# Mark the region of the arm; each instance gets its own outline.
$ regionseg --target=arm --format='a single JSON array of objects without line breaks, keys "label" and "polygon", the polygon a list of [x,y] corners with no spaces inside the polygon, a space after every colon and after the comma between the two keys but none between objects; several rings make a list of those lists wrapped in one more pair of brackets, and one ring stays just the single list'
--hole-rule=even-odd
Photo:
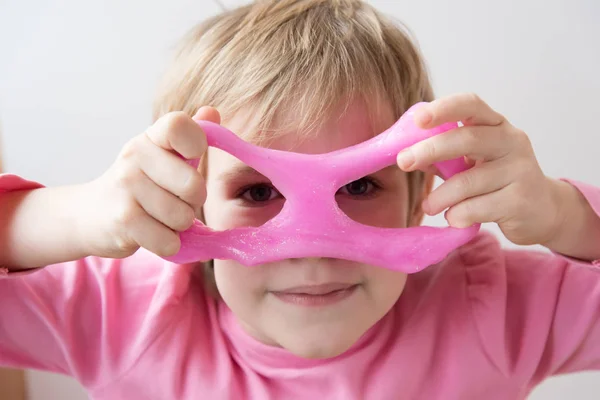
[{"label": "arm", "polygon": [[[177,250],[178,238],[176,231],[186,229],[193,221],[194,211],[201,208],[204,198],[204,181],[199,172],[175,154],[176,152],[189,159],[199,159],[207,148],[204,133],[192,119],[179,113],[173,113],[162,118],[145,133],[131,140],[108,171],[93,182],[84,185],[47,189],[12,175],[0,175],[0,366],[38,369],[71,375],[89,389],[108,383],[130,369],[166,326],[172,325],[177,313],[163,311],[181,298],[178,288],[186,289],[186,277],[163,273],[165,263],[146,251],[137,251],[141,246],[157,254],[168,254]],[[215,110],[198,112],[198,118],[215,119]],[[41,266],[47,267],[24,274],[12,272]]]},{"label": "arm", "polygon": [[44,188],[27,189],[33,184],[10,175],[0,175],[0,187],[7,185],[9,180],[25,189],[0,194],[0,263],[0,267],[8,267],[12,270],[34,268],[57,263],[79,259],[89,255],[89,251],[84,246],[81,233],[78,228],[76,214],[73,206],[81,203],[76,199],[80,192],[74,187]]},{"label": "arm", "polygon": [[[567,257],[563,254],[515,250],[506,251],[497,245],[461,251],[466,267],[468,282],[474,283],[468,290],[475,319],[483,346],[503,375],[516,377],[528,385],[534,385],[553,375],[588,370],[600,370],[600,259],[588,262]],[[600,189],[572,181],[573,188],[579,189],[585,205],[594,210],[594,214],[585,216],[592,221],[600,216]],[[575,228],[575,239],[588,243]]]},{"label": "arm", "polygon": [[[183,159],[196,160],[201,158],[207,147],[205,134],[193,119],[182,113],[171,113],[162,117],[144,133],[135,137],[126,144],[114,163],[101,177],[82,185],[54,188],[44,188],[10,175],[0,176],[0,266],[14,271],[74,260],[87,256],[118,258],[130,256],[142,247],[162,256],[174,255],[179,249],[180,241],[177,232],[185,230],[193,224],[195,215],[200,214],[205,198],[204,179],[198,170]],[[219,121],[218,113],[213,108],[201,108],[195,118]]]},{"label": "arm", "polygon": [[574,181],[557,181],[553,182],[560,207],[562,216],[559,220],[560,224],[555,237],[543,244],[552,251],[574,258],[587,261],[600,260],[600,189]]},{"label": "arm", "polygon": [[503,329],[506,333],[505,349],[508,365],[514,365],[514,374],[521,375],[534,385],[550,376],[583,371],[600,370],[600,268],[570,261],[564,258],[545,254],[541,255],[529,255],[524,252],[510,252],[507,257],[507,288],[505,304],[505,325]]}]

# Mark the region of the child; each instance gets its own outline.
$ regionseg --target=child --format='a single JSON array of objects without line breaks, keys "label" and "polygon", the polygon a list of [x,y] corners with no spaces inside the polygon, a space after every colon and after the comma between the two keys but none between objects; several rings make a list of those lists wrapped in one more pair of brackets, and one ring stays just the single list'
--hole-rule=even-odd
[{"label": "child", "polygon": [[[0,365],[65,373],[83,383],[93,399],[524,399],[534,386],[553,374],[600,368],[600,268],[600,190],[579,182],[547,178],[541,171],[526,135],[474,95],[457,95],[434,100],[424,63],[406,34],[370,6],[358,0],[268,0],[230,10],[201,24],[185,38],[158,97],[154,125],[126,145],[113,165],[98,179],[79,186],[48,188],[12,175],[0,176],[0,264],[6,267],[0,283]],[[284,199],[265,178],[222,151],[207,147],[205,135],[194,120],[218,121],[247,140],[276,149],[318,154],[354,145],[382,132],[418,101],[431,101],[414,117],[424,129],[461,120],[465,126],[420,143],[398,155],[398,168],[386,169],[341,187],[336,196],[341,208],[352,218],[367,225],[401,228],[420,224],[423,215],[445,211],[450,226],[465,227],[475,223],[496,222],[510,241],[519,244],[544,244],[553,254],[502,250],[497,240],[484,232],[436,265],[411,275],[343,260],[322,258],[292,259],[249,268],[229,260],[216,260],[206,265],[175,265],[158,258],[178,252],[178,233],[191,226],[195,216],[217,230],[265,223],[281,209]],[[473,167],[432,191],[433,163],[465,155]],[[198,171],[175,154],[191,159],[203,158]]]}]

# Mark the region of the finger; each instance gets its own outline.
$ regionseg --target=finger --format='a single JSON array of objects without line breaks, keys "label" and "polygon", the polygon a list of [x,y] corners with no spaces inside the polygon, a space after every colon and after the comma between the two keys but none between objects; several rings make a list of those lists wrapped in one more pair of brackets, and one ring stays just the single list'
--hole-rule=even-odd
[{"label": "finger", "polygon": [[208,121],[220,124],[221,122],[220,114],[216,108],[208,106],[200,107],[192,118],[195,121]]},{"label": "finger", "polygon": [[444,210],[470,198],[494,192],[509,185],[513,178],[508,164],[498,161],[486,163],[453,176],[441,184],[440,186],[430,193],[423,203],[422,208],[429,215],[436,215]]},{"label": "finger", "polygon": [[418,126],[424,129],[432,128],[448,122],[461,122],[465,125],[481,125],[496,126],[502,124],[505,120],[503,116],[495,111],[475,94],[467,93],[469,94],[460,94],[437,99],[417,109],[414,118]]},{"label": "finger", "polygon": [[[221,123],[221,119],[220,114],[216,108],[208,106],[200,107],[192,118],[195,122],[204,121],[208,121],[213,122],[219,124]],[[186,160],[187,163],[196,169],[198,169],[201,161],[200,159],[194,159],[192,160]]]},{"label": "finger", "polygon": [[186,114],[182,112],[172,112],[165,115],[155,122],[146,132],[146,136],[156,145],[166,150],[176,152],[186,159],[198,159],[206,152],[207,146],[206,136],[201,127],[191,118]]},{"label": "finger", "polygon": [[166,257],[174,255],[179,251],[181,245],[179,235],[147,214],[143,213],[131,227],[130,232],[131,239],[135,241],[140,246],[160,256]]},{"label": "finger", "polygon": [[427,174],[434,175],[442,179],[444,179],[444,177],[442,173],[438,170],[438,168],[433,165],[432,165],[425,167],[423,170],[423,172]]},{"label": "finger", "polygon": [[470,158],[471,157],[464,156],[464,161],[467,167],[469,168],[477,164],[477,160]]},{"label": "finger", "polygon": [[508,154],[515,145],[506,134],[505,130],[497,127],[481,126],[463,126],[424,140],[415,144],[399,153],[397,160],[399,167],[406,171],[421,169],[438,162],[455,159],[464,156],[474,161],[479,160],[492,160],[501,158]]},{"label": "finger", "polygon": [[455,205],[446,211],[445,217],[449,225],[456,228],[466,228],[477,223],[498,222],[503,218],[506,211],[504,206],[510,200],[504,190],[501,189],[497,191],[483,195],[470,198]]},{"label": "finger", "polygon": [[[196,211],[191,206],[172,194],[157,185],[153,182],[144,174],[140,172],[140,178],[132,181],[131,192],[140,206],[153,218],[175,231],[183,231],[191,227],[195,219]],[[201,208],[202,207],[198,207],[198,212]]]},{"label": "finger", "polygon": [[138,162],[142,171],[151,180],[164,189],[178,197],[188,204],[198,213],[206,198],[206,187],[204,179],[198,170],[188,164],[176,155],[161,148],[155,145],[149,140],[142,137],[138,158]]}]

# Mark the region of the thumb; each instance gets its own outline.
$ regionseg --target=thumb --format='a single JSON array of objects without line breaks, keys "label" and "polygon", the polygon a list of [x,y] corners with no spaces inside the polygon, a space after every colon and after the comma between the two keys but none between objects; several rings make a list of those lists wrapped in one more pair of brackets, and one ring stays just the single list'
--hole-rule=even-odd
[{"label": "thumb", "polygon": [[[217,109],[213,107],[207,106],[203,106],[198,109],[192,119],[197,122],[198,121],[208,121],[220,124],[220,119],[221,121],[220,115]],[[187,163],[196,169],[199,167],[200,159],[195,159],[191,160],[186,160]]]},{"label": "thumb", "polygon": [[198,121],[208,121],[220,124],[221,121],[220,114],[216,108],[208,106],[200,107],[192,118],[193,120]]}]

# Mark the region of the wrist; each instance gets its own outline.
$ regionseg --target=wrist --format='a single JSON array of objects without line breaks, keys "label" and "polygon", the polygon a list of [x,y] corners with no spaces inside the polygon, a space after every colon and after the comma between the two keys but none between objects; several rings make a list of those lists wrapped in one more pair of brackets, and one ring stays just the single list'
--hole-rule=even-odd
[{"label": "wrist", "polygon": [[541,244],[553,251],[571,257],[590,261],[600,257],[598,250],[600,239],[600,220],[583,194],[574,186],[568,182],[556,179],[551,179],[551,193],[555,209],[556,220],[552,234],[549,240]]},{"label": "wrist", "polygon": [[42,239],[47,245],[51,244],[57,247],[55,251],[49,251],[48,254],[52,254],[52,262],[62,262],[75,260],[90,255],[90,252],[86,245],[86,240],[89,236],[84,229],[86,218],[83,212],[85,203],[82,195],[85,191],[84,185],[73,185],[53,188],[43,189],[33,195],[39,196],[34,200],[34,204],[44,210],[45,217],[44,230],[46,238]]},{"label": "wrist", "polygon": [[3,228],[0,232],[0,265],[6,265],[12,270],[30,269],[77,259],[82,257],[86,254],[80,244],[84,235],[75,228],[78,218],[75,212],[74,187],[60,187],[56,188],[42,188],[5,194],[1,203],[3,214],[1,219],[3,223]]},{"label": "wrist", "polygon": [[90,206],[91,202],[90,195],[91,183],[86,183],[82,184],[65,187],[62,194],[63,206],[60,212],[63,218],[66,239],[77,259],[89,256],[94,254],[94,247],[92,244],[93,232],[90,232]]},{"label": "wrist", "polygon": [[564,228],[572,218],[569,214],[570,207],[569,205],[572,201],[569,185],[568,183],[552,178],[546,178],[548,181],[549,189],[548,193],[550,198],[551,210],[543,214],[543,216],[549,216],[552,221],[550,230],[552,231],[547,235],[545,240],[541,244],[551,249],[557,245],[564,241],[565,232]]}]

